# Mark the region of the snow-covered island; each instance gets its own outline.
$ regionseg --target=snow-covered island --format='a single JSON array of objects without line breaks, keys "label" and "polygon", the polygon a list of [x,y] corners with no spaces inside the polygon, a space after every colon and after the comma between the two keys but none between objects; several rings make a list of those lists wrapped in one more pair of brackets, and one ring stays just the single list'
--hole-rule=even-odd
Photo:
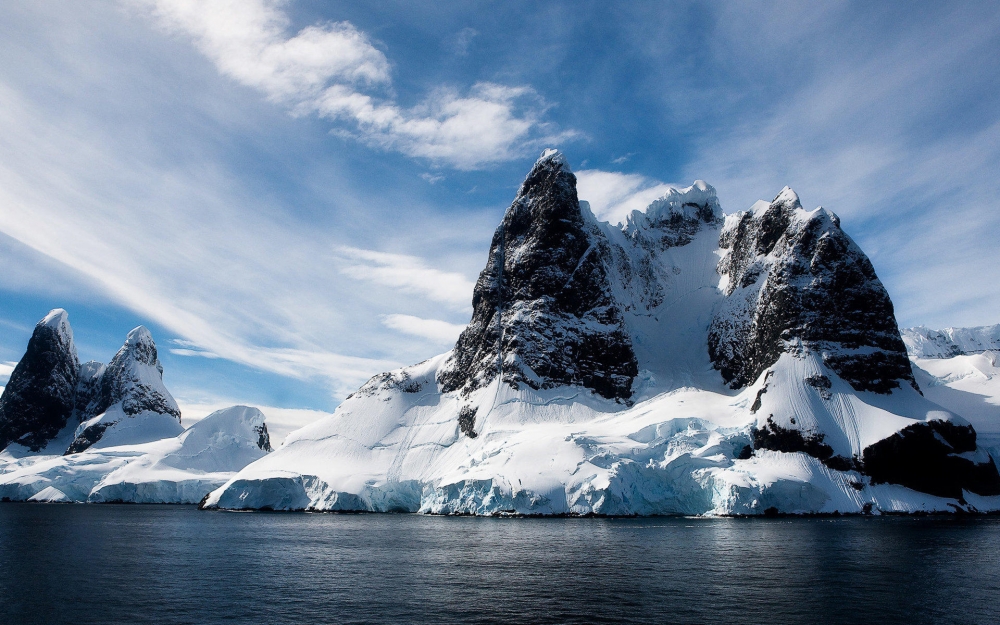
[{"label": "snow-covered island", "polygon": [[138,327],[109,365],[78,364],[65,312],[54,311],[40,323],[0,402],[0,497],[24,500],[201,502],[206,508],[341,511],[399,511],[451,514],[587,515],[984,512],[1000,510],[1000,367],[1000,328],[898,330],[892,302],[866,256],[828,209],[805,210],[791,188],[734,215],[724,213],[713,188],[702,181],[671,191],[618,225],[598,221],[577,194],[575,178],[562,154],[548,149],[534,165],[494,235],[486,264],[474,288],[472,319],[452,350],[419,364],[377,375],[342,403],[333,414],[293,433],[272,453],[260,411],[243,407],[228,408],[184,431],[174,401],[163,386],[152,338]]},{"label": "snow-covered island", "polygon": [[272,450],[263,414],[255,408],[237,406],[217,411],[186,430],[181,424],[181,411],[162,381],[162,370],[152,336],[145,327],[136,327],[108,365],[97,362],[79,363],[67,312],[56,308],[36,325],[25,354],[11,375],[0,400],[0,498],[6,501],[172,503],[198,503],[208,492],[229,480],[239,470]]}]

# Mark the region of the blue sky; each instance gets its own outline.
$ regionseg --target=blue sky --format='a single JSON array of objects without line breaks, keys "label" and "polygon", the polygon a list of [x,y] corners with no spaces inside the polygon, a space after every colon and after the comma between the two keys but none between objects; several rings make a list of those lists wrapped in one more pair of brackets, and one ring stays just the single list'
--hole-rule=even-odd
[{"label": "blue sky", "polygon": [[[610,221],[652,200],[668,186],[704,179],[716,187],[726,212],[741,211],[791,185],[809,208],[822,205],[840,214],[845,228],[865,248],[895,302],[899,324],[940,327],[1000,323],[1000,68],[1000,6],[995,3],[733,2],[322,2],[140,0],[102,3],[41,1],[3,4],[0,25],[0,339],[0,364],[18,360],[34,323],[54,306],[68,309],[83,359],[108,360],[134,325],[147,324],[160,347],[167,383],[189,415],[234,402],[326,412],[373,373],[445,352],[469,316],[472,285],[484,262],[492,231],[538,152],[551,145],[562,149],[579,175],[581,196]],[[286,411],[289,422],[319,413]]]}]

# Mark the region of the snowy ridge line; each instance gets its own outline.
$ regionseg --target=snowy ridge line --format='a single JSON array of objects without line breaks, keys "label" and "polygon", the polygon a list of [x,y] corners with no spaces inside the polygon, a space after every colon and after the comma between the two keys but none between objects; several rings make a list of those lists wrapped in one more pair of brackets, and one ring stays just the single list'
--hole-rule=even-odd
[{"label": "snowy ridge line", "polygon": [[943,330],[935,330],[922,326],[900,330],[910,358],[948,358],[961,355],[968,355],[991,350],[1000,351],[1000,324],[965,328],[947,328]]}]

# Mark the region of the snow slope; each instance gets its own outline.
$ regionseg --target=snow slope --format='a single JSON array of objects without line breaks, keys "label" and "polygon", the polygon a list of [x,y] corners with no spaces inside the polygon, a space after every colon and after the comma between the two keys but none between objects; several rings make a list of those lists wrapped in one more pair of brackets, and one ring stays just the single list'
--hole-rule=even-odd
[{"label": "snow slope", "polygon": [[[392,372],[392,380],[371,383],[343,403],[333,416],[293,433],[279,450],[248,466],[208,497],[207,505],[235,509],[355,510],[487,514],[760,514],[772,507],[785,512],[860,512],[866,509],[913,512],[954,509],[958,502],[890,484],[876,484],[856,471],[836,471],[806,453],[759,452],[740,460],[742,450],[752,444],[754,416],[748,411],[763,381],[733,395],[687,387],[654,396],[627,409],[588,390],[570,387],[538,391],[493,384],[464,397],[456,393],[440,393],[434,379],[447,354],[416,366]],[[810,386],[802,396],[782,398],[813,419],[837,421],[857,436],[832,441],[839,453],[847,454],[868,442],[925,419],[953,416],[913,393],[904,401],[892,401],[873,393],[859,394],[832,372],[824,370],[832,381],[828,400]],[[821,361],[784,355],[772,370],[771,385],[822,369]],[[475,439],[461,433],[457,415],[466,405],[476,409]],[[966,496],[980,510],[1000,508],[1000,498]],[[397,385],[403,378],[421,389],[408,392]],[[765,409],[777,410],[779,401],[770,399]]]},{"label": "snow slope", "polygon": [[[837,216],[821,209],[807,213],[787,187],[774,201],[724,220],[713,189],[704,183],[669,193],[619,228],[596,221],[585,202],[577,202],[574,177],[559,152],[546,151],[532,169],[493,239],[488,262],[476,285],[472,320],[454,350],[420,364],[375,376],[331,415],[290,435],[279,450],[253,463],[208,496],[206,506],[230,509],[391,510],[479,514],[741,514],[826,512],[1000,510],[1000,476],[965,419],[926,398],[915,387],[887,294],[862,251],[840,230]],[[723,380],[726,361],[709,353],[709,326],[713,326],[726,355],[752,349],[750,365]]]},{"label": "snow slope", "polygon": [[255,408],[235,406],[213,413],[178,435],[146,442],[117,445],[95,445],[80,453],[65,455],[28,455],[16,458],[8,450],[0,454],[0,498],[18,501],[79,502],[197,503],[210,491],[224,483],[247,464],[264,456],[271,450],[263,414]]},{"label": "snow slope", "polygon": [[996,461],[1000,462],[1000,353],[991,350],[945,358],[915,358],[913,362],[916,379],[929,399],[965,417],[975,427],[980,442],[990,453]]}]

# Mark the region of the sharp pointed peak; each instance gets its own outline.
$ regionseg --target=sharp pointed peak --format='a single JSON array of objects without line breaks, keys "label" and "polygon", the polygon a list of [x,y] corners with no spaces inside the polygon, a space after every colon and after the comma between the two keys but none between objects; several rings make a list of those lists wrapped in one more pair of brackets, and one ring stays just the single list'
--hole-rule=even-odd
[{"label": "sharp pointed peak", "polygon": [[796,192],[789,186],[785,186],[772,201],[772,204],[788,204],[797,208],[801,208],[801,204],[800,199]]},{"label": "sharp pointed peak", "polygon": [[64,324],[68,324],[68,314],[63,308],[54,308],[45,317],[38,322],[37,326],[47,326],[55,329]]},{"label": "sharp pointed peak", "polygon": [[559,165],[564,171],[571,173],[572,171],[564,154],[556,148],[547,148],[542,152],[535,165],[537,166],[547,162]]}]

